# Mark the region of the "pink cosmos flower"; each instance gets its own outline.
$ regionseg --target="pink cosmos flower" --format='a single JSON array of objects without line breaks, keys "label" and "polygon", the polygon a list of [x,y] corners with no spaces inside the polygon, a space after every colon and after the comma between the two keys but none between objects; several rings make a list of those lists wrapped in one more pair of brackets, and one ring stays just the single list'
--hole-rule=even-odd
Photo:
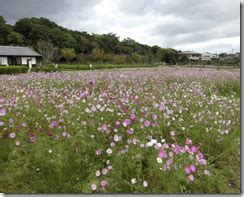
[{"label": "pink cosmos flower", "polygon": [[128,130],[127,131],[128,134],[133,134],[134,132],[133,128],[132,128]]},{"label": "pink cosmos flower", "polygon": [[57,126],[57,122],[56,121],[52,121],[49,126],[52,127],[52,128]]},{"label": "pink cosmos flower", "polygon": [[0,126],[2,126],[6,123],[0,121]]},{"label": "pink cosmos flower", "polygon": [[192,144],[192,140],[188,138],[187,138],[185,142],[186,145],[191,145]]},{"label": "pink cosmos flower", "polygon": [[0,112],[0,116],[5,116],[6,114],[6,109],[1,109]]},{"label": "pink cosmos flower", "polygon": [[200,165],[207,165],[207,163],[205,159],[201,159],[198,161]]},{"label": "pink cosmos flower", "polygon": [[9,135],[10,138],[13,139],[17,136],[16,135],[14,132],[11,132]]},{"label": "pink cosmos flower", "polygon": [[173,160],[171,159],[170,159],[166,161],[166,165],[169,166],[173,164]]},{"label": "pink cosmos flower", "polygon": [[19,143],[21,142],[17,141],[15,142],[16,146],[19,146],[21,144]]},{"label": "pink cosmos flower", "polygon": [[130,118],[133,120],[137,119],[136,118],[136,116],[133,112],[131,115],[130,113]]},{"label": "pink cosmos flower", "polygon": [[106,187],[107,185],[107,181],[106,180],[102,180],[100,184],[101,184],[102,187]]},{"label": "pink cosmos flower", "polygon": [[179,154],[181,149],[180,148],[177,144],[173,144],[173,146],[174,150],[173,148],[174,153]]},{"label": "pink cosmos flower", "polygon": [[104,168],[102,171],[102,174],[105,175],[108,173],[108,169]]},{"label": "pink cosmos flower", "polygon": [[195,172],[196,170],[196,166],[192,164],[188,167],[191,169],[191,172]]},{"label": "pink cosmos flower", "polygon": [[202,153],[200,152],[198,152],[197,155],[199,159],[203,159],[204,157]]},{"label": "pink cosmos flower", "polygon": [[210,172],[208,170],[204,170],[204,174],[208,176],[210,176]]},{"label": "pink cosmos flower", "polygon": [[123,126],[126,127],[130,124],[130,120],[129,119],[126,119],[125,121],[124,119]]},{"label": "pink cosmos flower", "polygon": [[154,114],[153,116],[153,120],[156,120],[158,116],[156,115],[158,114]]},{"label": "pink cosmos flower", "polygon": [[150,126],[150,121],[146,120],[144,123],[145,128],[146,127]]},{"label": "pink cosmos flower", "polygon": [[195,178],[194,177],[192,174],[188,176],[189,181],[193,182]]},{"label": "pink cosmos flower", "polygon": [[175,131],[171,131],[170,134],[171,136],[175,136]]},{"label": "pink cosmos flower", "polygon": [[102,126],[102,130],[105,131],[107,131],[108,127],[106,124],[103,124]]},{"label": "pink cosmos flower", "polygon": [[29,139],[31,143],[34,143],[36,141],[36,137],[35,136],[31,136]]},{"label": "pink cosmos flower", "polygon": [[91,188],[94,192],[97,188],[97,185],[95,184],[91,184]]},{"label": "pink cosmos flower", "polygon": [[170,146],[166,143],[164,143],[163,146],[163,148],[168,149],[169,147]]},{"label": "pink cosmos flower", "polygon": [[187,168],[186,166],[184,170],[185,174],[190,174],[191,172],[191,170],[189,166],[187,166]]},{"label": "pink cosmos flower", "polygon": [[112,166],[108,166],[108,168],[107,166],[108,170],[112,170]]},{"label": "pink cosmos flower", "polygon": [[198,148],[194,146],[193,145],[190,149],[189,147],[188,153],[193,154],[197,152],[198,150]]},{"label": "pink cosmos flower", "polygon": [[96,155],[101,155],[102,154],[102,150],[101,149],[97,149],[99,150],[96,150]]}]

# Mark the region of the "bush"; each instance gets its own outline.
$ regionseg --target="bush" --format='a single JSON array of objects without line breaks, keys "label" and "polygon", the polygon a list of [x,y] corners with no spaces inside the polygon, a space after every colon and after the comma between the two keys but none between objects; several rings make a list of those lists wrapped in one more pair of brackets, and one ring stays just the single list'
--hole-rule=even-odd
[{"label": "bush", "polygon": [[44,67],[36,67],[32,68],[32,70],[30,71],[35,72],[57,72],[61,70],[58,68],[56,68],[52,66],[46,66]]},{"label": "bush", "polygon": [[26,73],[28,71],[28,67],[24,66],[0,66],[0,74],[15,74]]},{"label": "bush", "polygon": [[[147,67],[156,67],[159,65],[153,64],[92,64],[92,70],[97,69],[108,69],[125,68],[130,68]],[[77,64],[62,64],[58,67],[62,70],[88,70],[90,69],[88,65],[81,64],[75,65]]]}]

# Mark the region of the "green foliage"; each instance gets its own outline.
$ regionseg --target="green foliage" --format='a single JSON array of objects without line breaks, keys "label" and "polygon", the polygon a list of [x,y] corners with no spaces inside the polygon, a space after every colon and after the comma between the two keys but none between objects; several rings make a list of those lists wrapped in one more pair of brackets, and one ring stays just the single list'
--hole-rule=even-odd
[{"label": "green foliage", "polygon": [[24,41],[22,35],[14,31],[14,27],[10,25],[6,24],[6,23],[3,17],[0,16],[0,45],[22,45]]},{"label": "green foliage", "polygon": [[177,51],[173,49],[169,49],[171,48],[167,49],[162,49],[158,50],[157,54],[158,58],[161,62],[164,62],[168,64],[176,64],[177,58]]},{"label": "green foliage", "polygon": [[0,74],[15,74],[26,73],[28,71],[28,67],[24,66],[0,66]]},{"label": "green foliage", "polygon": [[72,61],[76,56],[75,50],[71,48],[63,48],[65,49],[61,49],[62,58],[63,56],[66,60],[68,62]]},{"label": "green foliage", "polygon": [[50,66],[35,67],[33,67],[31,71],[34,72],[58,72],[61,70],[59,68],[55,68],[55,67],[50,65]]},{"label": "green foliage", "polygon": [[[153,64],[111,64],[105,63],[107,64],[94,64],[92,65],[92,69],[108,69],[125,68],[133,68],[152,67],[156,67],[159,65]],[[90,69],[88,64],[61,64],[57,67],[59,67],[59,69],[64,71],[67,70],[88,70]]]}]

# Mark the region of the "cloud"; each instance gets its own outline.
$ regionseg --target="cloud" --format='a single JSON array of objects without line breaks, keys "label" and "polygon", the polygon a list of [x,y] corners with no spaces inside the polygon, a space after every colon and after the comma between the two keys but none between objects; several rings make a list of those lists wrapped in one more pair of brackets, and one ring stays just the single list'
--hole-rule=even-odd
[{"label": "cloud", "polygon": [[171,47],[179,49],[188,49],[192,48],[196,50],[216,51],[231,50],[232,47],[236,51],[240,51],[240,2],[227,0],[207,0],[203,1],[189,0],[170,0],[132,0],[59,0],[0,0],[0,12],[8,22],[13,23],[19,19],[25,17],[46,17],[65,27],[75,30],[86,31],[90,33],[106,33],[111,32],[115,33],[122,38],[130,37],[141,43],[151,45],[158,45],[162,47]]}]

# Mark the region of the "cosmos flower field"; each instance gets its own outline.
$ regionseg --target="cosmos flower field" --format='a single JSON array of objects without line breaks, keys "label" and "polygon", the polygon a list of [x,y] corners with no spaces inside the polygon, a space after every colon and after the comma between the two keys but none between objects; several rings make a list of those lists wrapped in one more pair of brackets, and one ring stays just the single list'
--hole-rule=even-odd
[{"label": "cosmos flower field", "polygon": [[212,69],[162,68],[144,68],[101,71],[46,73],[34,73],[11,76],[4,75],[0,76],[0,191],[6,193],[137,193],[240,193],[240,71],[219,71]]}]

